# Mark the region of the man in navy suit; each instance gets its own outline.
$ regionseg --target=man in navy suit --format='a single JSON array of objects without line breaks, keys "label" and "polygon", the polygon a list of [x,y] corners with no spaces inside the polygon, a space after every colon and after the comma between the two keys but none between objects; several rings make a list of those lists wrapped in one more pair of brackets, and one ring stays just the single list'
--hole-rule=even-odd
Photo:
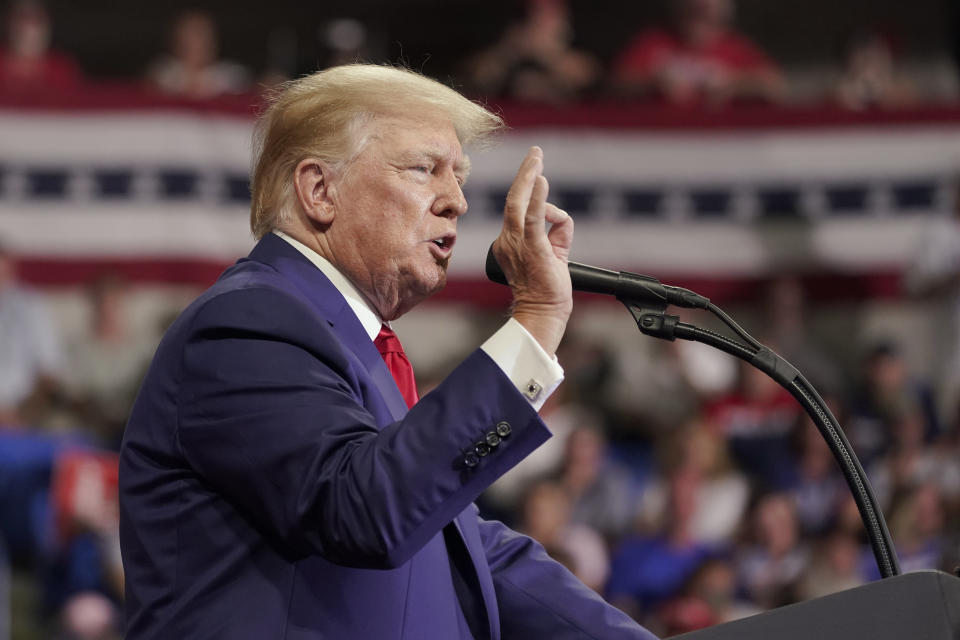
[{"label": "man in navy suit", "polygon": [[507,196],[503,229],[494,248],[514,291],[513,318],[419,403],[374,345],[390,332],[388,323],[443,287],[459,219],[467,209],[461,188],[469,167],[461,146],[479,141],[501,125],[499,118],[442,85],[407,70],[349,64],[295,81],[276,97],[257,125],[251,223],[259,243],[183,313],[164,337],[142,387],[125,434],[120,465],[121,539],[126,577],[127,639],[308,639],[653,638],[585,587],[531,540],[478,515],[472,502],[487,486],[550,436],[536,412],[563,376],[554,355],[573,305],[566,262],[574,231],[570,216],[548,203],[540,149],[530,149]]}]

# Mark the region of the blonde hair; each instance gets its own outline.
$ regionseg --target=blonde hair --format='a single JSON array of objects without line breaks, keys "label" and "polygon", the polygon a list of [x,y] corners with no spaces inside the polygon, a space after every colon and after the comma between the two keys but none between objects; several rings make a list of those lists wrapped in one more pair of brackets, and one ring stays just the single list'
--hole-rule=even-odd
[{"label": "blonde hair", "polygon": [[367,64],[352,64],[330,68],[286,83],[268,99],[268,106],[257,122],[254,134],[254,154],[251,181],[251,229],[257,240],[292,217],[295,210],[292,182],[294,169],[304,158],[315,157],[326,163],[335,171],[339,171],[361,152],[368,138],[368,127],[376,117],[422,112],[426,108],[439,109],[451,122],[462,146],[482,143],[503,126],[503,119],[443,84],[407,69]]}]

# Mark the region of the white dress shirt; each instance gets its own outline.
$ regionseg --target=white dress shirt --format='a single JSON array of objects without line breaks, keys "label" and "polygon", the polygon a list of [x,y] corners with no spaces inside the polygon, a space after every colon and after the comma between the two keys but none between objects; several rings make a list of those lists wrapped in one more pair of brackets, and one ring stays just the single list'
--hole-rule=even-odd
[{"label": "white dress shirt", "polygon": [[[482,345],[481,349],[497,364],[535,409],[539,410],[563,380],[564,373],[555,356],[551,357],[521,324],[511,317],[507,322]],[[279,230],[272,232],[284,239],[315,265],[331,282],[342,295],[356,315],[372,341],[377,337],[384,322],[361,292],[330,262],[302,243]]]}]

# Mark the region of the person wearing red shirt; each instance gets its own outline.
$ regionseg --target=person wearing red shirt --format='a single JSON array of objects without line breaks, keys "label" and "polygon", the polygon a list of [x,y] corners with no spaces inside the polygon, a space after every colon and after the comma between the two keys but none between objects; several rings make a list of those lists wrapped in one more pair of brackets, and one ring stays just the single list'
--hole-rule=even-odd
[{"label": "person wearing red shirt", "polygon": [[65,55],[50,50],[50,20],[46,9],[42,4],[29,0],[15,3],[7,15],[7,43],[0,51],[0,92],[59,91],[76,87],[80,81],[80,72],[75,62]]},{"label": "person wearing red shirt", "polygon": [[707,403],[704,408],[707,423],[727,440],[736,465],[762,486],[782,489],[790,484],[794,456],[791,446],[791,432],[803,410],[791,395],[763,372],[746,364],[740,363],[740,378],[737,388],[728,394]]},{"label": "person wearing red shirt", "polygon": [[624,94],[634,96],[655,96],[669,103],[681,105],[718,105],[736,101],[755,100],[766,102],[779,102],[784,98],[785,85],[782,75],[773,60],[745,37],[731,29],[730,24],[733,12],[732,0],[675,0],[676,19],[672,28],[653,28],[642,31],[631,41],[614,63],[614,84]]}]

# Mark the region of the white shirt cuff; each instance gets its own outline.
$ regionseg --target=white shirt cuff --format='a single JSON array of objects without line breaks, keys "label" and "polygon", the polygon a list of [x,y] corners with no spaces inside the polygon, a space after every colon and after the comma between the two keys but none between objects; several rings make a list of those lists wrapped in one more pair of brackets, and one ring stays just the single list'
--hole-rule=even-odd
[{"label": "white shirt cuff", "polygon": [[550,356],[524,327],[512,318],[480,347],[501,369],[538,412],[546,400],[556,389],[563,380],[564,373],[555,356]]}]

